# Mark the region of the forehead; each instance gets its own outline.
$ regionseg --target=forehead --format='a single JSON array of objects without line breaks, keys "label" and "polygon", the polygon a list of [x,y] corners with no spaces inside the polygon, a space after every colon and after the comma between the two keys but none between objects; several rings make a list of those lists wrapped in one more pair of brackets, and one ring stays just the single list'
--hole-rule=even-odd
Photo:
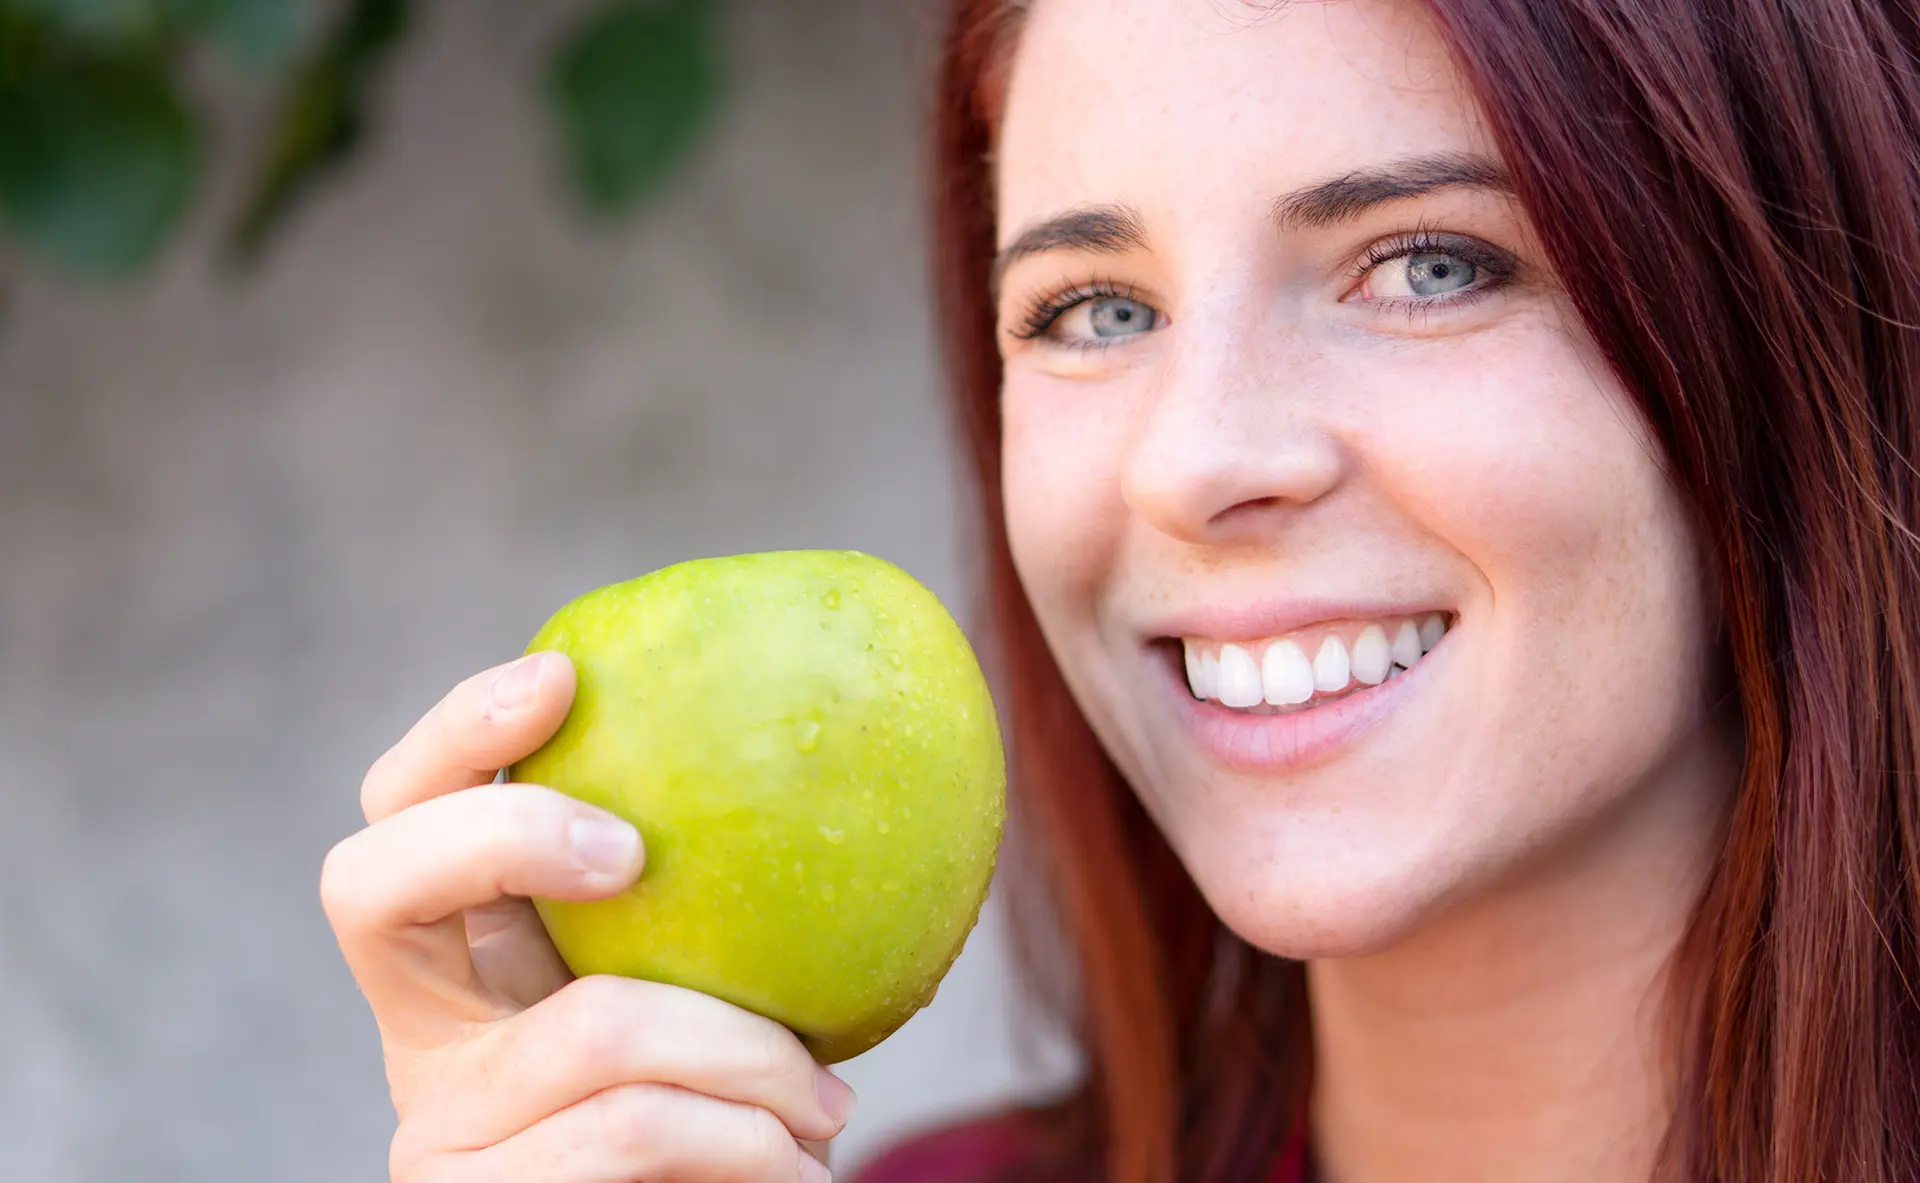
[{"label": "forehead", "polygon": [[1003,240],[1029,219],[1094,202],[1126,203],[1147,212],[1149,223],[1187,213],[1227,213],[1221,202],[1244,201],[1265,209],[1274,196],[1295,186],[1401,156],[1449,151],[1496,152],[1424,3],[1409,0],[1036,0],[1015,49],[998,149],[998,184]]}]

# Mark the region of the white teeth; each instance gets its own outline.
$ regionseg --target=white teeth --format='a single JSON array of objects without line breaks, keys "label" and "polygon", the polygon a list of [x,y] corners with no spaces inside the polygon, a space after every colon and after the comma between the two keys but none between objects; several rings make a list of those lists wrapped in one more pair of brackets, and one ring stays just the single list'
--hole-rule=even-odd
[{"label": "white teeth", "polygon": [[1313,667],[1297,644],[1290,640],[1281,640],[1268,646],[1263,659],[1262,677],[1265,701],[1275,706],[1294,705],[1306,702],[1314,694],[1315,682]]},{"label": "white teeth", "polygon": [[1351,678],[1351,669],[1347,647],[1337,637],[1329,636],[1323,643],[1313,662],[1315,688],[1326,693],[1345,689]]},{"label": "white teeth", "polygon": [[1353,678],[1366,685],[1378,685],[1386,679],[1392,665],[1390,648],[1384,629],[1377,625],[1369,625],[1358,636],[1352,648],[1351,657],[1351,670]]},{"label": "white teeth", "polygon": [[1423,653],[1421,639],[1418,627],[1410,620],[1402,623],[1393,640],[1391,648],[1391,656],[1394,663],[1401,668],[1409,668],[1419,660]]},{"label": "white teeth", "polygon": [[1209,697],[1202,679],[1202,653],[1192,640],[1183,641],[1186,674],[1193,697],[1201,699]]},{"label": "white teeth", "polygon": [[1256,705],[1262,701],[1263,691],[1260,672],[1249,652],[1238,645],[1229,644],[1222,647],[1219,660],[1219,674],[1218,697],[1223,705],[1235,708],[1244,708]]},{"label": "white teeth", "polygon": [[1260,658],[1261,642],[1220,644],[1216,652],[1205,638],[1182,639],[1186,678],[1194,697],[1242,710],[1266,704],[1279,707],[1304,705],[1320,694],[1337,694],[1361,686],[1377,686],[1398,676],[1435,647],[1448,630],[1446,615],[1432,612],[1424,617],[1398,621],[1389,640],[1388,624],[1365,624],[1349,648],[1340,635],[1326,635],[1311,660],[1299,642],[1290,638],[1267,642]]}]

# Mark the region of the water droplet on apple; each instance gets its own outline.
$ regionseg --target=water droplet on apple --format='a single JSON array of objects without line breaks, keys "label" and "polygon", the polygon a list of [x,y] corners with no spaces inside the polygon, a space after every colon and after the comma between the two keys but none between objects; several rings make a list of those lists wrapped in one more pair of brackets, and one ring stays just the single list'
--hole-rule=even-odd
[{"label": "water droplet on apple", "polygon": [[813,752],[817,748],[821,727],[817,721],[809,719],[803,721],[797,726],[795,736],[795,745],[800,752],[807,753]]},{"label": "water droplet on apple", "polygon": [[830,844],[841,845],[845,839],[845,831],[824,826],[818,827],[818,831]]}]

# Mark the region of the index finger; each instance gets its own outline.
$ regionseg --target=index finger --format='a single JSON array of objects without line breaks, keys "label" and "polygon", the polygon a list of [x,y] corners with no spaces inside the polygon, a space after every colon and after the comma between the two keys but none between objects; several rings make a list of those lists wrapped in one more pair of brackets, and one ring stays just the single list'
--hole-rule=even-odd
[{"label": "index finger", "polygon": [[369,824],[426,800],[491,782],[500,770],[534,752],[558,730],[572,702],[576,684],[574,668],[564,653],[543,650],[471,677],[457,685],[371,766],[362,784],[361,801]]}]

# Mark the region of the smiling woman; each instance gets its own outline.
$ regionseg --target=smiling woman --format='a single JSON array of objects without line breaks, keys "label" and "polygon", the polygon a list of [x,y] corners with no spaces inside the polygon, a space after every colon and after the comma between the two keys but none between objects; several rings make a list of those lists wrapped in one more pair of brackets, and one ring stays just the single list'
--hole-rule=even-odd
[{"label": "smiling woman", "polygon": [[[1083,1043],[1087,1073],[1063,1098],[915,1140],[861,1171],[862,1183],[1457,1183],[1913,1183],[1920,1178],[1920,146],[1920,29],[1906,0],[954,0],[941,80],[934,224],[954,402],[977,481],[992,634],[984,639],[1008,725],[1015,895],[1034,989]],[[549,651],[464,682],[372,766],[361,793],[370,824],[328,855],[321,898],[379,1024],[396,1111],[395,1183],[819,1181],[854,1099],[785,1027],[700,993],[636,979],[570,975],[526,899],[603,900],[632,886],[647,855],[632,824],[540,786],[491,782],[551,738],[572,706],[573,666]]]},{"label": "smiling woman", "polygon": [[954,394],[978,481],[997,663],[1007,693],[1015,798],[1030,844],[1019,898],[1035,953],[1058,931],[1072,957],[1034,956],[1031,983],[1083,1040],[1089,1073],[1063,1101],[908,1145],[863,1178],[1412,1181],[1480,1179],[1750,1183],[1920,1179],[1920,620],[1920,34],[1902,5],[1861,0],[1783,6],[1759,0],[1324,0],[1315,4],[957,0],[945,46],[934,217]]}]

